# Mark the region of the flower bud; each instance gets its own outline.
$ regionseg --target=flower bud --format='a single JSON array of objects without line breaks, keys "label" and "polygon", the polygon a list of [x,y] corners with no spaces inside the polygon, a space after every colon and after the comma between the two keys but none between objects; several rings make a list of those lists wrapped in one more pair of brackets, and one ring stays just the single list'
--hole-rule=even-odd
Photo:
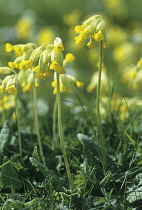
[{"label": "flower bud", "polygon": [[8,74],[12,72],[11,68],[7,67],[0,67],[0,74]]}]

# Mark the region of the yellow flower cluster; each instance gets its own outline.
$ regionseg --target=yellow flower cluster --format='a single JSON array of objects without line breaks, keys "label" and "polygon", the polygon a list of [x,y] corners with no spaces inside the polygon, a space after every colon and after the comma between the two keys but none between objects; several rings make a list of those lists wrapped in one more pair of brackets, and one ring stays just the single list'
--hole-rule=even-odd
[{"label": "yellow flower cluster", "polygon": [[84,22],[83,23],[81,26],[76,26],[75,28],[75,32],[80,34],[74,38],[76,42],[77,45],[81,46],[83,42],[83,40],[90,38],[89,43],[88,41],[87,46],[90,48],[94,48],[95,46],[95,41],[99,41],[106,40],[105,33],[105,23],[101,16],[99,15],[95,15],[91,17]]},{"label": "yellow flower cluster", "polygon": [[[23,92],[27,91],[32,89],[33,71],[34,73],[35,78],[36,78],[44,80],[45,78],[53,76],[52,75],[52,71],[56,72],[59,74],[64,74],[67,72],[64,68],[65,65],[74,60],[74,55],[70,53],[66,54],[65,59],[64,59],[63,55],[64,47],[62,41],[59,37],[56,37],[53,44],[45,43],[38,47],[35,44],[31,43],[24,44],[14,45],[7,43],[5,47],[7,52],[9,52],[14,51],[16,56],[17,56],[15,60],[12,62],[8,62],[8,67],[2,67],[2,69],[0,69],[0,73],[6,72],[6,70],[9,74],[9,70],[14,72],[15,69],[19,69],[18,76],[18,82],[20,83]],[[5,82],[5,85],[2,84],[0,87],[0,92],[6,91],[10,94],[16,94],[16,89],[13,83],[9,86],[8,87]],[[65,91],[65,87],[61,83],[61,92]],[[77,84],[78,88],[80,85],[78,82]],[[38,82],[35,86],[39,86]],[[69,93],[69,88],[68,91]]]},{"label": "yellow flower cluster", "polygon": [[[58,73],[58,74],[62,74],[66,73],[66,72],[63,66],[64,61],[62,52],[64,51],[64,47],[62,43],[62,40],[58,37],[54,40],[54,44],[51,44],[45,43],[38,47],[37,48],[35,44],[31,43],[15,45],[14,46],[9,43],[6,44],[6,51],[9,52],[14,51],[17,57],[14,62],[8,62],[8,66],[12,69],[19,68],[17,69],[25,71],[29,69],[35,72],[35,77],[40,79],[44,79],[47,77],[51,77],[52,75],[52,70]],[[67,62],[72,62],[70,61],[74,60],[74,56],[71,54],[67,56]],[[37,63],[38,60],[38,65]]]}]

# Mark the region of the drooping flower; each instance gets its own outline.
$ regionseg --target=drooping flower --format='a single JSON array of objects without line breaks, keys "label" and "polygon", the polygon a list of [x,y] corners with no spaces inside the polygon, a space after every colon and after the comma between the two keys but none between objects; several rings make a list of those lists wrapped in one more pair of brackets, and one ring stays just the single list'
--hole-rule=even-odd
[{"label": "drooping flower", "polygon": [[11,52],[13,49],[13,45],[9,44],[11,43],[6,43],[5,48],[6,48],[6,52]]},{"label": "drooping flower", "polygon": [[74,38],[76,42],[77,45],[81,46],[83,42],[83,40],[90,38],[90,40],[87,44],[87,45],[89,48],[93,48],[95,45],[92,39],[96,40],[94,41],[99,41],[106,40],[105,31],[105,23],[101,16],[102,15],[96,15],[92,16],[85,21],[83,23],[81,26],[76,26],[75,28],[75,32],[80,34]]},{"label": "drooping flower", "polygon": [[15,95],[17,92],[17,90],[14,84],[10,86],[8,86],[5,90],[6,92],[11,95]]},{"label": "drooping flower", "polygon": [[53,61],[50,66],[50,69],[55,71],[59,74],[63,74],[67,72],[66,71],[62,66],[61,67],[57,61]]}]

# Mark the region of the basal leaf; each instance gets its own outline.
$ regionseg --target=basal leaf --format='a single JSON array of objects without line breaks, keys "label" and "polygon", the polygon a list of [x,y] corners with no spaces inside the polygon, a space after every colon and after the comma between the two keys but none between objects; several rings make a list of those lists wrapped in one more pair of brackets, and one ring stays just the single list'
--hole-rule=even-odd
[{"label": "basal leaf", "polygon": [[30,159],[31,163],[36,169],[36,170],[41,172],[43,175],[43,176],[47,176],[51,175],[51,171],[44,165],[39,161],[33,157],[28,158]]},{"label": "basal leaf", "polygon": [[87,136],[87,135],[82,134],[78,134],[77,136],[79,140],[83,146],[83,149],[84,157],[86,160],[88,164],[89,165],[93,165],[100,162],[100,148],[98,144],[96,143],[95,142],[92,138]]},{"label": "basal leaf", "polygon": [[11,134],[8,121],[7,119],[4,124],[2,130],[1,128],[0,137],[0,151],[2,154],[5,148],[8,144],[10,141]]},{"label": "basal leaf", "polygon": [[[15,189],[20,189],[22,187],[22,183],[18,176],[18,174],[15,169],[11,163],[10,161],[9,163],[8,163],[2,167],[0,174],[0,178],[2,187],[4,188],[8,188],[12,186]],[[9,160],[8,159],[6,156],[4,159],[4,163],[5,163]]]},{"label": "basal leaf", "polygon": [[136,189],[136,190],[129,193],[127,197],[127,200],[131,203],[132,203],[138,200],[142,199],[142,186]]}]

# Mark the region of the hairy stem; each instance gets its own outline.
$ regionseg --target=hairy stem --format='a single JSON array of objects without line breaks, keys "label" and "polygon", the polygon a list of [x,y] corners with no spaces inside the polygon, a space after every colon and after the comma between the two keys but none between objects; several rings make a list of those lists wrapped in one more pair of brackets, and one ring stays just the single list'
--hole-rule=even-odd
[{"label": "hairy stem", "polygon": [[40,133],[39,128],[38,114],[37,109],[37,96],[35,84],[35,78],[33,73],[33,95],[34,109],[35,126],[37,137],[39,148],[40,153],[42,160],[43,164],[45,164],[45,160],[43,152],[43,150],[42,146]]},{"label": "hairy stem", "polygon": [[57,143],[56,132],[56,122],[57,108],[57,95],[56,97],[53,110],[53,126],[52,124],[53,138],[52,148],[54,151],[57,147]]},{"label": "hairy stem", "polygon": [[69,182],[71,190],[72,192],[73,187],[72,182],[72,178],[70,170],[69,164],[66,153],[64,143],[63,129],[62,126],[61,110],[61,101],[60,90],[60,86],[59,75],[60,74],[56,73],[57,79],[57,95],[58,111],[58,126],[60,138],[61,147],[65,163],[65,165],[66,169]]},{"label": "hairy stem", "polygon": [[100,98],[101,82],[101,77],[102,67],[102,63],[103,47],[103,41],[101,41],[100,44],[99,62],[99,74],[98,79],[97,94],[96,106],[97,110],[97,118],[98,126],[99,142],[101,147],[101,151],[102,157],[103,168],[105,168],[106,161],[105,152],[105,144],[103,136],[101,123],[100,108]]}]

